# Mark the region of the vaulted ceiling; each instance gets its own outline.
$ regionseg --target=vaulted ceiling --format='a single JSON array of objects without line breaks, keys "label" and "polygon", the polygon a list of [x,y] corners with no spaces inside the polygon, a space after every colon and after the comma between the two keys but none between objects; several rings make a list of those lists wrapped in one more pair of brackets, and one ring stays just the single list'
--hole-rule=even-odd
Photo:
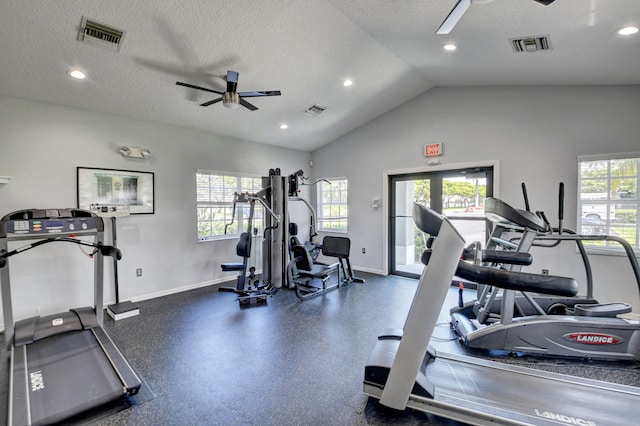
[{"label": "vaulted ceiling", "polygon": [[[311,152],[435,86],[494,85],[600,85],[640,84],[640,35],[620,36],[615,30],[629,24],[640,25],[640,0],[557,0],[546,7],[535,0],[474,0],[450,33],[442,36],[435,32],[456,4],[456,0],[71,0],[60,1],[4,0],[0,6],[0,94],[174,125],[269,144]],[[176,85],[177,80],[224,93],[227,69],[239,72],[238,91],[281,90],[281,96],[247,98],[258,110],[225,108],[221,102],[205,107],[199,105],[220,95]],[[119,50],[114,51],[78,41],[82,17],[124,31]],[[510,39],[546,36],[550,50],[516,53]],[[327,108],[316,117],[302,112],[315,103]],[[85,80],[73,80],[66,74],[75,67],[87,74]],[[448,42],[458,46],[453,52],[442,48]],[[350,87],[342,86],[347,78],[354,82]]]}]

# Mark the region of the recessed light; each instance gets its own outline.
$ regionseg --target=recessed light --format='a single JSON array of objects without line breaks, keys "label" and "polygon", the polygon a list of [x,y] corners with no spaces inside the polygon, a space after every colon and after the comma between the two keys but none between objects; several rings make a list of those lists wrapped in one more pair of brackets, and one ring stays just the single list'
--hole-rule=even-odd
[{"label": "recessed light", "polygon": [[457,49],[456,45],[452,44],[447,44],[443,46],[444,49],[448,51],[453,51]]},{"label": "recessed light", "polygon": [[84,79],[86,76],[82,71],[78,70],[72,70],[67,73],[70,75],[70,76],[76,79]]},{"label": "recessed light", "polygon": [[638,33],[639,29],[638,27],[632,26],[628,26],[617,30],[617,32],[618,34],[623,35],[630,35]]},{"label": "recessed light", "polygon": [[286,124],[281,124],[280,127],[280,129],[284,129],[283,130],[288,128],[288,125]]},{"label": "recessed light", "polygon": [[348,87],[352,85],[353,84],[352,80],[348,79],[343,82],[343,86]]}]

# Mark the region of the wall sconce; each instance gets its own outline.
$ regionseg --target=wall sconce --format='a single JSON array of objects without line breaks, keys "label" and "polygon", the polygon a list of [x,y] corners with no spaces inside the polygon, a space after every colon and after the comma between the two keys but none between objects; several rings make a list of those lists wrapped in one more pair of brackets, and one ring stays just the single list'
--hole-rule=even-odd
[{"label": "wall sconce", "polygon": [[124,157],[138,158],[143,159],[151,158],[151,154],[150,150],[137,147],[130,147],[124,146],[119,148],[118,152]]}]

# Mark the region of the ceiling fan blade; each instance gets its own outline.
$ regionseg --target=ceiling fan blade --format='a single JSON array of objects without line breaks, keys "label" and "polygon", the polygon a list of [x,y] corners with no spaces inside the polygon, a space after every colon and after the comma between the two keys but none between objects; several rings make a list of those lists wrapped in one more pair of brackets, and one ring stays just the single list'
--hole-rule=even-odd
[{"label": "ceiling fan blade", "polygon": [[187,83],[180,82],[176,82],[176,85],[178,85],[194,89],[205,91],[222,95],[223,93],[218,91],[201,87],[197,86]]},{"label": "ceiling fan blade", "polygon": [[237,94],[241,97],[253,97],[274,96],[280,96],[282,92],[275,90],[277,91],[260,91],[242,92]]},{"label": "ceiling fan blade", "polygon": [[226,79],[227,83],[227,92],[231,93],[235,93],[237,89],[238,78],[239,74],[238,72],[229,70],[227,73]]},{"label": "ceiling fan blade", "polygon": [[258,108],[252,104],[241,98],[239,100],[240,105],[241,105],[252,111],[258,110]]},{"label": "ceiling fan blade", "polygon": [[471,0],[459,0],[446,18],[437,30],[435,34],[449,34],[463,15],[467,11],[471,4]]},{"label": "ceiling fan blade", "polygon": [[223,98],[222,97],[200,104],[200,106],[206,107],[219,102],[223,100]]}]

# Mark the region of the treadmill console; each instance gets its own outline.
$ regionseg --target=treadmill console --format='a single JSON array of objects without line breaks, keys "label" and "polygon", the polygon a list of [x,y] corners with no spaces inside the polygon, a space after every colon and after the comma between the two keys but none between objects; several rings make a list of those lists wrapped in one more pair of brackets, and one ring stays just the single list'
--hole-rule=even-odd
[{"label": "treadmill console", "polygon": [[78,209],[32,209],[14,212],[3,217],[0,223],[0,238],[7,238],[25,236],[34,236],[94,233],[103,231],[103,220],[95,214],[89,211]]}]

